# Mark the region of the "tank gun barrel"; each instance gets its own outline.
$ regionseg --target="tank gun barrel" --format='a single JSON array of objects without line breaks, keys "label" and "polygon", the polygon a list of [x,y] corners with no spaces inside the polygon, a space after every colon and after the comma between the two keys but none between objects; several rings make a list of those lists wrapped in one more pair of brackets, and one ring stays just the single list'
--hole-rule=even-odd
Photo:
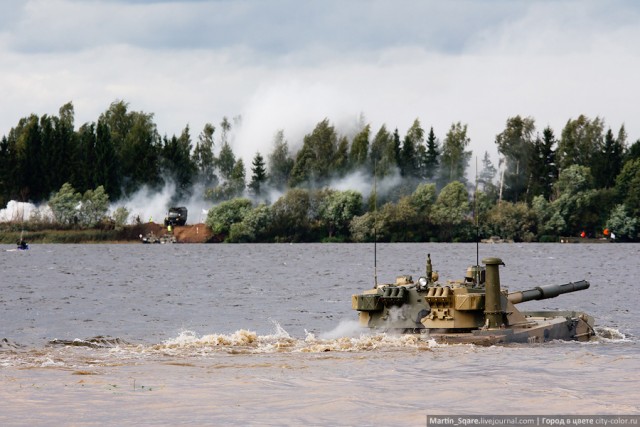
[{"label": "tank gun barrel", "polygon": [[542,300],[556,297],[561,294],[573,292],[588,289],[591,284],[587,281],[583,280],[576,282],[572,282],[564,284],[555,284],[537,287],[527,290],[514,292],[508,294],[508,299],[511,303],[516,304],[533,300]]}]

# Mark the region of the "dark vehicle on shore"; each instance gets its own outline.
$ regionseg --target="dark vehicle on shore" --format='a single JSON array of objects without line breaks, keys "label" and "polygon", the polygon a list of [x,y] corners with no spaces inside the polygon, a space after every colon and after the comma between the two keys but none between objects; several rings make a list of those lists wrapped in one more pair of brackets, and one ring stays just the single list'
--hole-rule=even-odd
[{"label": "dark vehicle on shore", "polygon": [[167,216],[165,218],[164,223],[165,227],[170,225],[174,226],[178,225],[179,226],[185,226],[187,219],[187,207],[171,207],[168,212]]}]

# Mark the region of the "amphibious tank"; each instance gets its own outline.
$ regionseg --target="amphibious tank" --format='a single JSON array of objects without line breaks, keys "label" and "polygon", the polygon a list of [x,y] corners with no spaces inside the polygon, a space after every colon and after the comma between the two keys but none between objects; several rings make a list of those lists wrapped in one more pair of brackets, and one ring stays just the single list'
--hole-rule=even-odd
[{"label": "amphibious tank", "polygon": [[398,276],[394,284],[376,284],[374,288],[352,296],[352,308],[358,311],[360,324],[371,329],[392,332],[427,334],[438,342],[447,343],[469,343],[483,345],[506,343],[538,343],[553,340],[569,340],[588,341],[594,334],[594,319],[585,313],[576,311],[521,311],[515,306],[526,301],[549,299],[565,293],[588,289],[590,284],[585,280],[563,284],[539,286],[523,291],[511,292],[501,289],[498,266],[505,265],[501,259],[493,257],[482,259],[483,266],[472,266],[468,268],[463,280],[441,283],[428,254],[426,265],[426,274],[414,282],[411,276]]}]

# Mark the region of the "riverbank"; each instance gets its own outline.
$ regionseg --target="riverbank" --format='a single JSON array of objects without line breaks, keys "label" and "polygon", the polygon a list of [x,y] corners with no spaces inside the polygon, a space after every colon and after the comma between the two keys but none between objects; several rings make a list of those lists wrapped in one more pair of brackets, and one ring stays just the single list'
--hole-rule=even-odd
[{"label": "riverbank", "polygon": [[[126,226],[120,230],[112,229],[48,229],[44,228],[35,230],[27,228],[23,231],[13,224],[1,224],[0,229],[0,243],[9,244],[14,244],[22,237],[30,244],[57,243],[137,243],[141,242],[141,238],[152,233],[159,237],[168,233],[168,229],[160,224],[151,222]],[[217,241],[209,228],[201,223],[173,227],[172,233],[178,243],[208,243]]]}]

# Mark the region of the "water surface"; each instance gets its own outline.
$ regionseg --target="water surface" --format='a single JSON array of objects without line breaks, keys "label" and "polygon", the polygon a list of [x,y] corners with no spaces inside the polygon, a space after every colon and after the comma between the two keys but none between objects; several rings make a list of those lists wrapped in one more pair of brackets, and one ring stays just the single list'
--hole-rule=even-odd
[{"label": "water surface", "polygon": [[[425,425],[426,414],[640,414],[638,345],[640,300],[637,287],[639,244],[504,244],[480,246],[480,257],[499,256],[506,262],[500,273],[503,285],[512,290],[585,279],[591,282],[591,289],[544,301],[525,303],[527,309],[576,309],[593,314],[601,336],[592,342],[490,347],[436,345],[425,337],[362,334],[356,327],[356,313],[351,310],[351,295],[373,285],[373,244],[153,245],[128,244],[122,245],[35,245],[27,252],[0,252],[2,279],[0,298],[0,421],[3,425],[26,424],[120,425],[124,423],[219,425]],[[391,282],[399,274],[422,275],[428,252],[441,278],[461,279],[467,266],[475,263],[475,244],[378,244],[378,282]]]}]

